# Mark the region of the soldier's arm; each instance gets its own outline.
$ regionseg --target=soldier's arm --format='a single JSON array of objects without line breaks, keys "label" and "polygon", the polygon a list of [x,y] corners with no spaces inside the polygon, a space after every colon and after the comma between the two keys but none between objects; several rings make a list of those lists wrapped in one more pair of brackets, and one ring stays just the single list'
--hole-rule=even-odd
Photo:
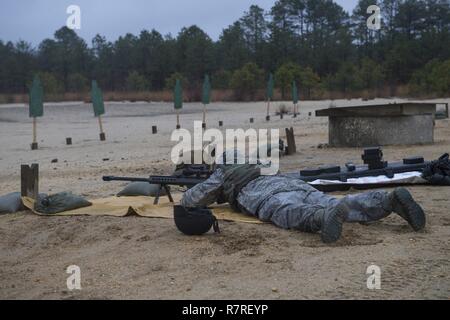
[{"label": "soldier's arm", "polygon": [[185,192],[181,201],[181,205],[185,207],[191,208],[198,207],[205,207],[212,204],[216,202],[221,192],[223,185],[223,173],[221,169],[216,169],[209,179],[197,185],[190,189]]}]

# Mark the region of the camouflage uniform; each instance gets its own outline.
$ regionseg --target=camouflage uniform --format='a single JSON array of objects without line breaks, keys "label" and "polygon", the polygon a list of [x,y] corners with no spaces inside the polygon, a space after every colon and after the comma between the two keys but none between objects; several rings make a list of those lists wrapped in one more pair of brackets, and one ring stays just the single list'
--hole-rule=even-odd
[{"label": "camouflage uniform", "polygon": [[[321,229],[314,217],[329,212],[339,204],[343,204],[346,209],[346,222],[369,222],[381,219],[389,215],[393,210],[389,194],[383,191],[375,191],[354,195],[349,195],[341,199],[334,198],[317,190],[299,179],[283,175],[262,176],[250,182],[240,191],[237,200],[244,212],[257,217],[262,221],[271,222],[284,229],[295,229],[310,232],[316,232]],[[181,204],[186,207],[203,207],[215,203],[221,196],[224,180],[224,173],[219,167],[209,179],[187,191],[182,198]]]}]

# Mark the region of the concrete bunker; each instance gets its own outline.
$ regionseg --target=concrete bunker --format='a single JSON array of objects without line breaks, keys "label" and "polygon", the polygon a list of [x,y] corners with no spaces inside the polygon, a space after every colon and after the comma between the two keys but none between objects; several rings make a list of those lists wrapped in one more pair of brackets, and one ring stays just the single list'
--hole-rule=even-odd
[{"label": "concrete bunker", "polygon": [[321,117],[329,117],[329,145],[333,147],[363,147],[393,145],[403,145],[428,144],[434,142],[434,125],[436,110],[436,103],[410,103],[400,103],[380,105],[372,105],[330,108],[316,111],[316,116]]}]

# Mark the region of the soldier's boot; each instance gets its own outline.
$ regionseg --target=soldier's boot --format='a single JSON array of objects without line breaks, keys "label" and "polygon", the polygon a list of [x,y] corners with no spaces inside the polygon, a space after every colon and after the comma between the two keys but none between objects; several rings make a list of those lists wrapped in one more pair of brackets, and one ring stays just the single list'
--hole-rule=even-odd
[{"label": "soldier's boot", "polygon": [[322,217],[321,230],[321,238],[322,242],[327,243],[333,243],[337,241],[341,236],[343,223],[344,223],[347,212],[346,208],[343,204],[339,204],[330,210],[326,210]]},{"label": "soldier's boot", "polygon": [[426,223],[426,219],[425,214],[423,210],[418,203],[414,200],[412,196],[408,190],[404,188],[397,188],[389,194],[389,198],[392,206],[392,210],[408,222],[411,227],[416,231],[420,231],[425,227]]},{"label": "soldier's boot", "polygon": [[319,210],[312,216],[306,221],[306,223],[302,229],[302,231],[311,232],[320,232],[322,242],[327,243],[332,243],[337,241],[341,236],[343,223],[345,220],[347,210],[346,210],[344,204],[338,203],[334,208],[330,208]]}]

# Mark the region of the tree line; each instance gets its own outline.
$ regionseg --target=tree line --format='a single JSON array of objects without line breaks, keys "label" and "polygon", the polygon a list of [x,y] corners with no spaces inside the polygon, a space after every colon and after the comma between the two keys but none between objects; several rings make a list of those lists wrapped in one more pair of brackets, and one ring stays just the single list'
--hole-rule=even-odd
[{"label": "tree line", "polygon": [[[389,88],[391,95],[400,85],[407,85],[413,94],[428,93],[445,96],[450,90],[450,0],[360,0],[353,12],[348,13],[339,5],[331,0],[278,0],[268,12],[253,4],[239,20],[224,29],[217,41],[213,41],[204,30],[195,25],[183,28],[177,36],[163,35],[155,30],[143,30],[139,35],[127,34],[112,42],[97,34],[89,45],[72,30],[63,27],[55,32],[53,39],[45,39],[36,48],[23,40],[16,43],[0,41],[0,93],[26,93],[35,73],[39,74],[47,93],[82,92],[89,90],[91,79],[96,79],[104,91],[154,91],[172,89],[176,79],[180,79],[186,90],[199,91],[205,74],[210,75],[213,89],[232,89],[236,99],[251,99],[264,87],[270,72],[274,75],[276,85],[284,99],[290,95],[292,80],[297,82],[302,98],[309,98],[322,91],[352,92],[362,90],[378,90]],[[367,7],[375,4],[380,7],[382,15],[381,30],[372,30],[367,27]]]}]

